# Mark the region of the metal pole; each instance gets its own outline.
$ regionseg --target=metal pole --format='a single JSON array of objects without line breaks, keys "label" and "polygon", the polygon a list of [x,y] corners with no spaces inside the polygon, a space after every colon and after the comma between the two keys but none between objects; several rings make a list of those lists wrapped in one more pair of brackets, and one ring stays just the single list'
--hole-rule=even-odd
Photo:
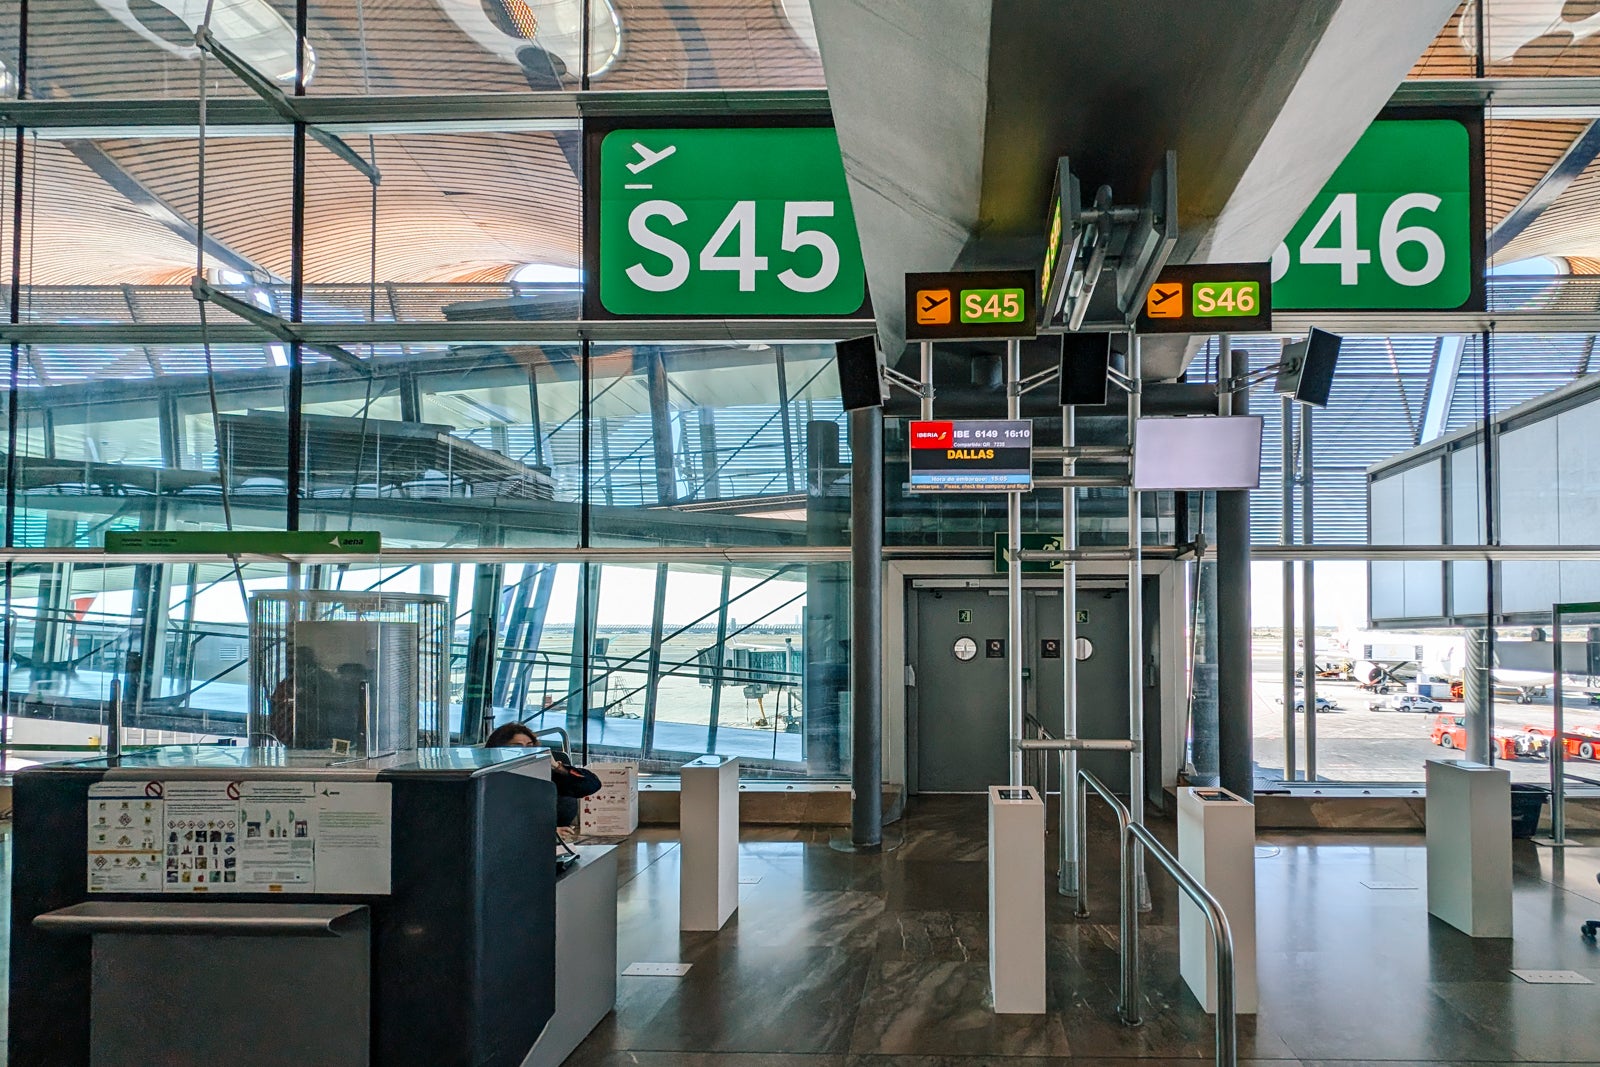
[{"label": "metal pole", "polygon": [[1121,835],[1121,877],[1119,909],[1120,945],[1122,953],[1121,981],[1122,987],[1119,1013],[1124,1023],[1131,1026],[1141,1023],[1140,1004],[1142,997],[1139,958],[1139,930],[1136,911],[1149,909],[1148,886],[1144,883],[1143,852],[1137,845],[1131,823],[1137,821],[1137,815],[1131,815],[1129,825],[1123,825]]},{"label": "metal pole", "polygon": [[[1561,613],[1559,605],[1553,605],[1552,612],[1553,665],[1554,687],[1552,691],[1553,733],[1549,758],[1551,779],[1551,839],[1557,845],[1565,844],[1565,806],[1564,783],[1565,740],[1564,727],[1564,703],[1562,689],[1563,670]],[[1489,689],[1491,700],[1493,692],[1491,663]]]},{"label": "metal pole", "polygon": [[[1128,538],[1131,555],[1128,568],[1129,670],[1129,737],[1136,745],[1129,758],[1130,782],[1130,817],[1134,824],[1143,824],[1145,800],[1143,736],[1143,631],[1142,562],[1140,550],[1142,543],[1142,501],[1140,492],[1130,484],[1128,491]],[[1137,423],[1141,413],[1142,341],[1136,333],[1131,340],[1129,356],[1128,437],[1130,456],[1134,455],[1137,444]],[[1133,884],[1136,889],[1135,901],[1141,911],[1151,907],[1142,854],[1134,854]]]},{"label": "metal pole", "polygon": [[110,690],[110,699],[108,703],[105,740],[106,746],[106,755],[108,759],[116,759],[122,755],[123,700],[123,680],[113,680]]},{"label": "metal pole", "polygon": [[1075,894],[1076,900],[1075,915],[1081,918],[1089,916],[1087,889],[1087,797],[1088,783],[1084,773],[1080,772],[1076,780],[1076,788],[1071,789],[1076,799],[1075,836],[1080,859],[1076,872]]},{"label": "metal pole", "polygon": [[[1007,569],[1009,622],[1008,635],[1008,737],[1012,739],[1009,781],[1012,786],[1023,785],[1023,753],[1014,743],[1023,737],[1025,726],[1023,675],[1023,626],[1022,567],[1020,561],[1012,561]],[[1007,417],[1014,420],[1020,418],[1020,341],[1014,339],[1006,341],[1006,371]],[[1007,495],[1008,545],[1013,552],[1021,548],[1021,494],[1011,491]],[[924,360],[931,365],[931,354]]]},{"label": "metal pole", "polygon": [[882,526],[883,504],[882,455],[882,409],[874,406],[850,413],[851,473],[851,653],[852,806],[851,845],[858,849],[876,849],[882,845],[882,705],[881,701],[882,615]]},{"label": "metal pole", "polygon": [[[1078,838],[1073,829],[1077,821],[1077,791],[1070,786],[1077,778],[1078,760],[1075,750],[1062,750],[1060,777],[1058,893],[1071,896],[1078,884],[1076,872],[1081,854]],[[1078,735],[1077,682],[1076,562],[1068,560],[1062,566],[1063,656],[1063,739],[1076,739]],[[1062,489],[1063,545],[1069,551],[1077,550],[1079,539],[1076,488],[1069,487]],[[1063,476],[1074,475],[1076,462],[1070,450],[1076,443],[1075,407],[1066,405],[1062,410],[1063,446],[1068,450],[1062,464]]]},{"label": "metal pole", "polygon": [[[1228,491],[1216,493],[1217,593],[1217,742],[1220,785],[1243,798],[1252,801],[1254,793],[1253,708],[1251,605],[1250,513],[1248,492]],[[1232,351],[1230,335],[1219,335],[1219,379],[1224,382],[1248,370],[1247,353]],[[1219,392],[1219,414],[1235,414],[1235,398],[1232,389],[1225,386]]]},{"label": "metal pole", "polygon": [[[1304,587],[1302,595],[1303,665],[1304,676],[1302,690],[1304,695],[1306,752],[1306,781],[1317,782],[1315,654],[1315,601],[1314,564],[1307,559],[1303,564]],[[1310,544],[1314,542],[1313,501],[1314,482],[1313,411],[1309,405],[1301,405],[1302,530],[1305,543]]]},{"label": "metal pole", "polygon": [[[1282,653],[1281,657],[1283,718],[1284,780],[1291,783],[1296,780],[1297,744],[1294,712],[1295,564],[1287,560],[1282,563]],[[1281,543],[1287,547],[1295,544],[1294,469],[1294,402],[1288,395],[1281,398],[1282,437],[1281,442]]]},{"label": "metal pole", "polygon": [[920,417],[924,421],[933,419],[933,342],[924,341],[920,343],[920,384],[921,388]]}]

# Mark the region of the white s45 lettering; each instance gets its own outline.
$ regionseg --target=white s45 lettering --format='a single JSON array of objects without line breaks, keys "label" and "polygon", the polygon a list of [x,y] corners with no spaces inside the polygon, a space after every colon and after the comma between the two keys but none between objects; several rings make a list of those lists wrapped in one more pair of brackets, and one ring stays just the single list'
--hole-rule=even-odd
[{"label": "white s45 lettering", "polygon": [[682,286],[688,277],[690,269],[689,253],[680,245],[665,235],[656,233],[649,228],[649,221],[655,217],[665,218],[670,225],[679,225],[688,219],[681,205],[665,200],[651,200],[639,203],[629,215],[628,224],[629,235],[637,245],[648,251],[656,253],[668,259],[669,269],[665,274],[654,274],[639,262],[627,268],[626,274],[635,285],[650,292],[670,292]]}]

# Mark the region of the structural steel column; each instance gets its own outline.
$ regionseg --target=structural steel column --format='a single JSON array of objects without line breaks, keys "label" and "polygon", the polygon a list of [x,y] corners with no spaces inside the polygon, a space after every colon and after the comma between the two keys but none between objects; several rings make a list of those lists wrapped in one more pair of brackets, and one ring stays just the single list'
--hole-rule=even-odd
[{"label": "structural steel column", "polygon": [[[1254,783],[1250,531],[1249,493],[1242,491],[1220,491],[1216,493],[1218,669],[1218,761],[1221,786],[1247,800],[1252,800]],[[1249,371],[1244,353],[1233,353],[1229,335],[1219,336],[1218,379],[1224,384],[1219,390],[1219,414],[1234,415],[1234,395],[1228,380]]]},{"label": "structural steel column", "polygon": [[[1058,894],[1076,895],[1079,859],[1076,829],[1078,798],[1077,782],[1078,760],[1076,751],[1064,750],[1061,757],[1058,834],[1060,854],[1058,866]],[[1077,611],[1076,606],[1077,562],[1069,560],[1062,565],[1062,589],[1063,739],[1076,739],[1078,735],[1077,680]],[[1076,487],[1068,485],[1062,489],[1063,524],[1063,547],[1071,553],[1079,548],[1079,537]],[[1076,445],[1075,407],[1066,405],[1062,410],[1063,475],[1069,478],[1076,473],[1076,463],[1071,451]]]},{"label": "structural steel column", "polygon": [[[1306,781],[1317,782],[1316,666],[1315,643],[1316,639],[1314,563],[1308,558],[1302,563],[1304,588],[1302,593],[1303,671],[1302,689],[1304,705],[1304,725],[1306,741]],[[1314,544],[1314,472],[1313,409],[1308,405],[1301,404],[1302,526],[1304,544]]]},{"label": "structural steel column", "polygon": [[1473,744],[1475,732],[1480,731],[1486,718],[1485,710],[1493,701],[1492,670],[1488,657],[1489,649],[1488,631],[1484,629],[1473,629],[1466,632],[1466,662],[1463,678],[1464,713],[1467,722],[1468,742],[1466,758],[1478,761]]},{"label": "structural steel column", "polygon": [[[1145,804],[1144,701],[1144,632],[1142,546],[1142,499],[1131,478],[1137,445],[1137,424],[1142,412],[1142,340],[1136,333],[1130,343],[1127,424],[1129,451],[1128,522],[1128,542],[1131,550],[1128,568],[1129,708],[1129,738],[1135,743],[1130,756],[1130,785],[1129,808],[1132,822],[1143,825]],[[1134,883],[1139,910],[1149,910],[1150,902],[1142,849],[1134,849]]]},{"label": "structural steel column", "polygon": [[[1295,563],[1286,559],[1282,565],[1282,645],[1281,652],[1284,762],[1283,775],[1285,781],[1296,781],[1297,743],[1294,711],[1295,635]],[[1281,544],[1288,546],[1295,544],[1294,469],[1294,402],[1288,395],[1281,398]]]},{"label": "structural steel column", "polygon": [[[656,567],[653,604],[647,661],[644,708],[641,732],[641,758],[650,759],[654,744],[654,734],[658,709],[659,687],[664,620],[669,573],[669,564],[659,562]],[[707,752],[715,751],[708,746]]]},{"label": "structural steel column", "polygon": [[462,744],[474,744],[483,740],[493,709],[492,684],[495,656],[495,642],[499,627],[499,605],[503,574],[503,564],[479,564],[476,569],[468,631],[468,643],[461,729]]},{"label": "structural steel column", "polygon": [[850,412],[851,476],[851,662],[850,666],[852,751],[851,757],[852,801],[851,844],[858,849],[872,849],[882,844],[882,606],[883,596],[882,551],[883,545],[882,410],[876,407]]},{"label": "structural steel column", "polygon": [[647,354],[646,374],[651,420],[658,503],[669,504],[676,501],[676,477],[668,378],[661,349],[652,347]]},{"label": "structural steel column", "polygon": [[716,642],[714,648],[716,662],[712,674],[708,731],[706,747],[708,752],[716,753],[721,697],[724,684],[724,666],[726,662],[726,642],[728,625],[732,567],[725,563],[722,568],[721,589],[718,610]]}]

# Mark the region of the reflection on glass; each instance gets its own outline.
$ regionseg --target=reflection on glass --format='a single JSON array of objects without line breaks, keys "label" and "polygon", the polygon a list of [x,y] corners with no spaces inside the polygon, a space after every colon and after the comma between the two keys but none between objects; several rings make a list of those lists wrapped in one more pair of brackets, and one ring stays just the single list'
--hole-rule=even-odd
[{"label": "reflection on glass", "polygon": [[[293,86],[296,76],[294,27],[264,0],[95,0],[106,11],[141,38],[184,60],[198,60],[200,50],[194,43],[195,33],[210,15],[208,29],[216,41],[253,68],[283,86]],[[315,55],[307,48],[304,81],[310,83],[315,73]]]},{"label": "reflection on glass", "polygon": [[842,773],[847,725],[842,705],[848,643],[834,628],[845,577],[842,565],[685,564],[632,566],[539,564],[504,568],[500,646],[492,694],[496,721],[520,720],[538,728],[561,726],[595,758],[641,759],[647,770],[670,770],[703,753],[738,755],[747,773],[834,777]]}]

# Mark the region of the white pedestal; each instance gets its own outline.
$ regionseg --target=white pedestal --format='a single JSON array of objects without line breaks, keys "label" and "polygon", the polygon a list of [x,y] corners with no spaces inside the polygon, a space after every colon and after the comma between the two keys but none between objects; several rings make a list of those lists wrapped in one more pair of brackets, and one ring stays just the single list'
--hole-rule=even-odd
[{"label": "white pedestal", "polygon": [[1033,788],[990,787],[988,808],[989,970],[994,1012],[1038,1014],[1045,1012],[1045,806]]},{"label": "white pedestal", "polygon": [[1477,763],[1429,760],[1426,765],[1427,900],[1429,912],[1473,937],[1512,937],[1512,846],[1509,772]]},{"label": "white pedestal", "polygon": [[615,1006],[617,983],[617,847],[578,845],[579,864],[560,875],[556,885],[556,1012],[523,1062],[523,1067],[558,1067]]},{"label": "white pedestal", "polygon": [[739,761],[735,757],[703,756],[681,767],[680,820],[680,930],[719,930],[738,907],[738,879]]},{"label": "white pedestal", "polygon": [[[1256,945],[1255,822],[1254,805],[1223,789],[1186,788],[1178,790],[1178,855],[1180,863],[1217,899],[1229,923],[1234,949],[1236,1012],[1253,1015],[1258,1009]],[[1215,945],[1204,912],[1185,895],[1181,895],[1179,909],[1180,973],[1207,1013],[1217,1012]]]}]

